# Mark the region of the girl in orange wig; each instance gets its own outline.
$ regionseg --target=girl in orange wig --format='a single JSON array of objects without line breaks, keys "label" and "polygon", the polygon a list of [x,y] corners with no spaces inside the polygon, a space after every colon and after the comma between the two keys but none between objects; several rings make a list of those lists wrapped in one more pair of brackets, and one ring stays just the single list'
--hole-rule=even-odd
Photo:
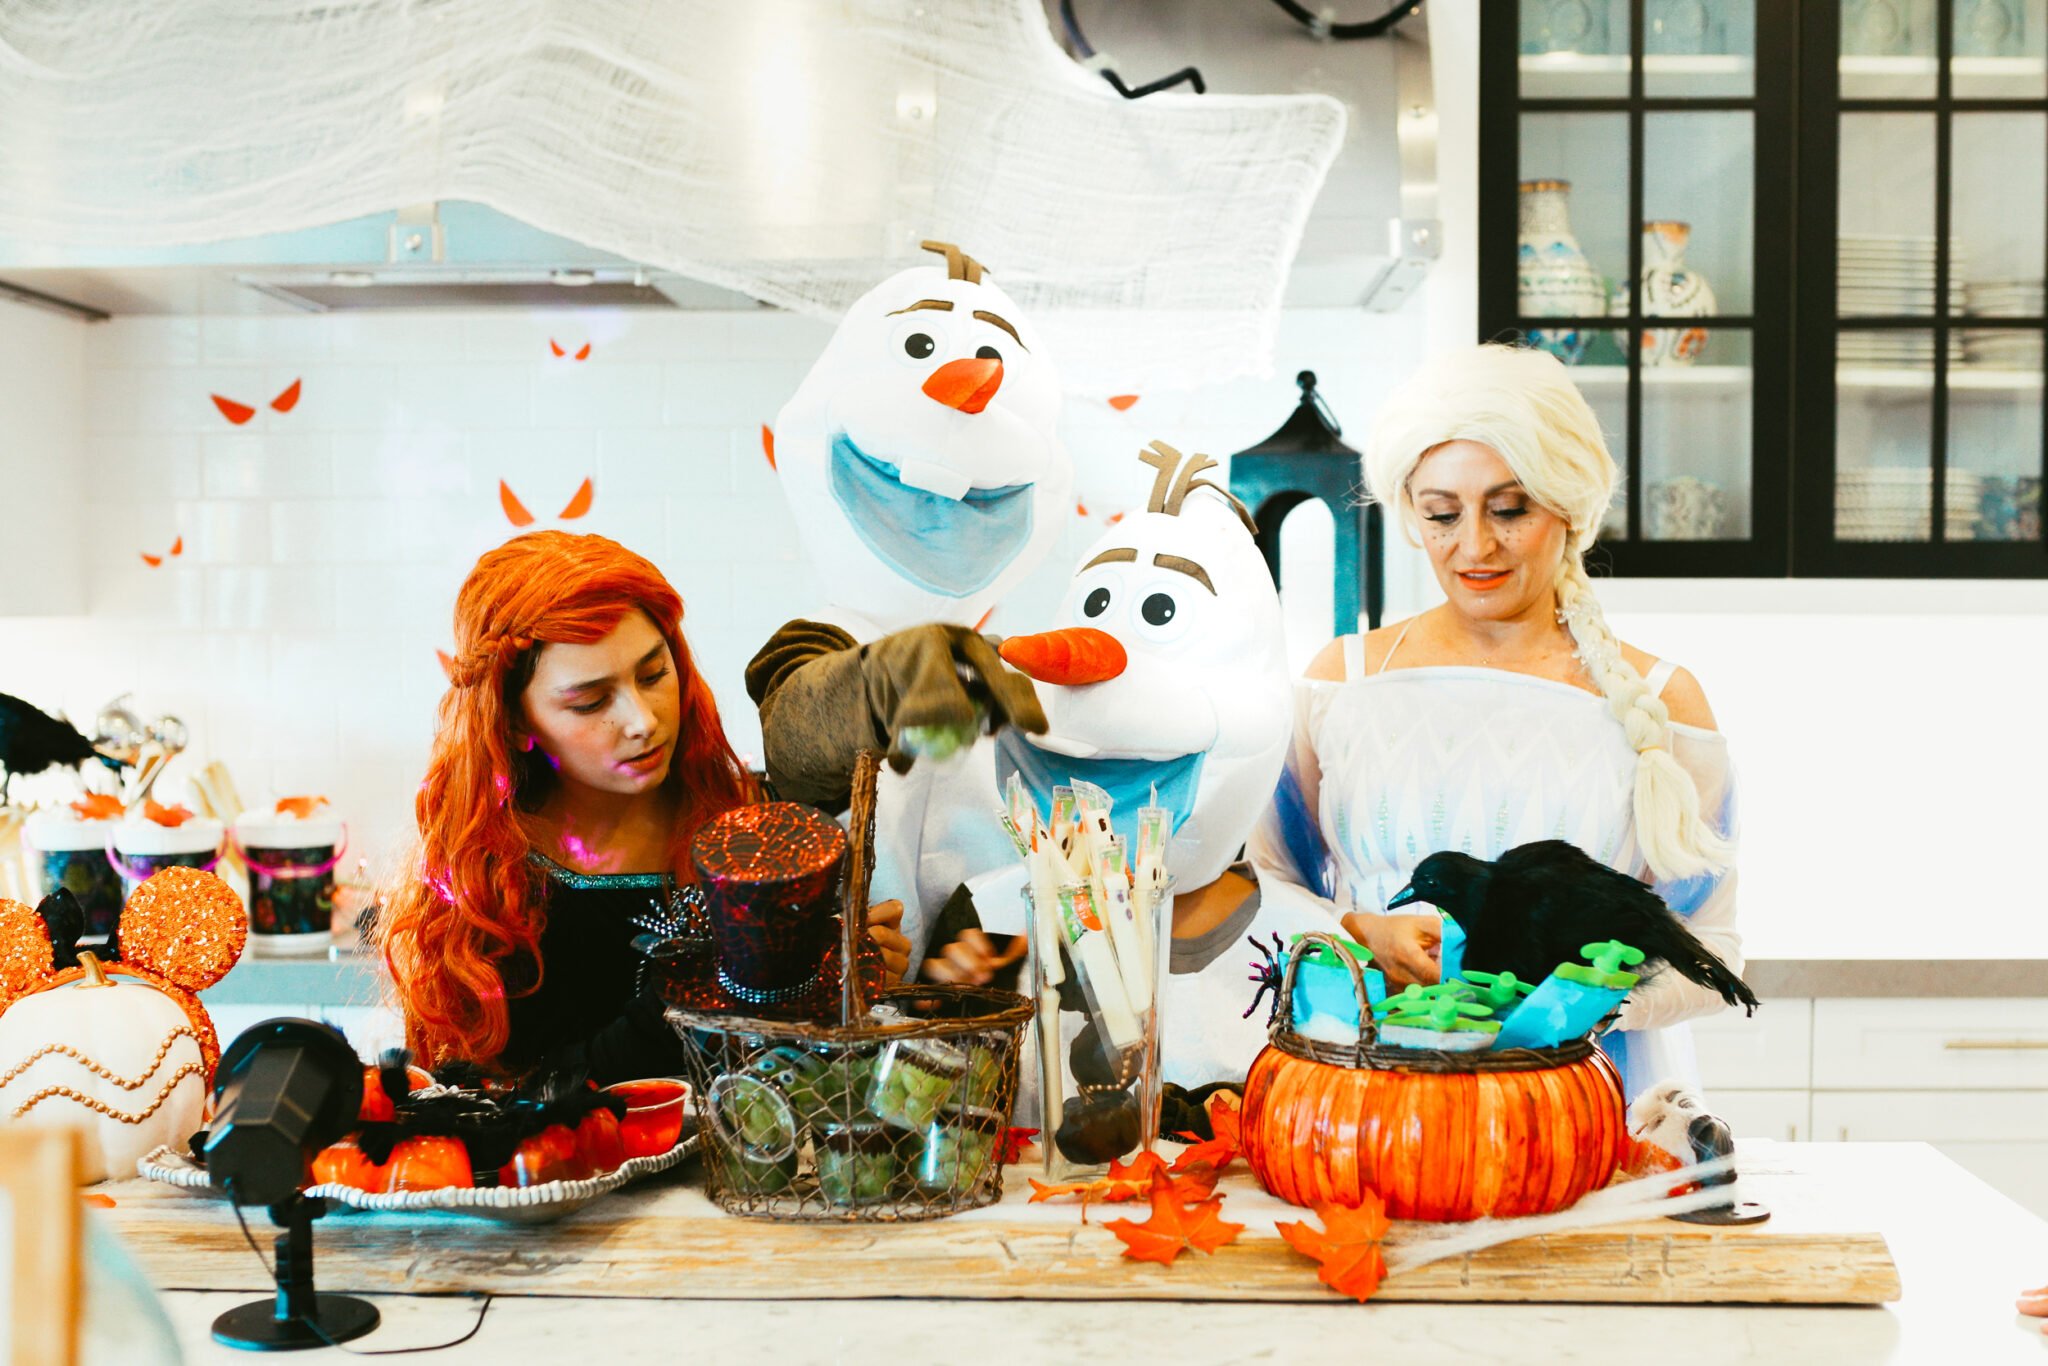
[{"label": "girl in orange wig", "polygon": [[[682,599],[650,561],[603,537],[542,530],[517,537],[481,557],[460,589],[455,612],[456,647],[430,765],[415,802],[421,842],[417,869],[380,916],[378,938],[406,1016],[409,1044],[430,1065],[460,1058],[509,1075],[546,1065],[579,1068],[603,1081],[677,1071],[674,1037],[661,1020],[661,1001],[642,983],[635,936],[703,930],[688,850],[703,823],[758,795],[723,733],[710,689],[695,668],[681,632]],[[875,937],[887,951],[896,949],[886,913]]]}]

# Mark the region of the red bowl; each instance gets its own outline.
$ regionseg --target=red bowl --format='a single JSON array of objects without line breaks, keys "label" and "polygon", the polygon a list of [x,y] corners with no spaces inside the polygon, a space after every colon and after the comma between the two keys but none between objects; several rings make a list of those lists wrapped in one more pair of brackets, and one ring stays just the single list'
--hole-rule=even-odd
[{"label": "red bowl", "polygon": [[682,1081],[660,1078],[621,1082],[606,1088],[607,1093],[625,1098],[629,1108],[619,1124],[626,1158],[653,1156],[669,1151],[679,1142],[688,1087]]}]

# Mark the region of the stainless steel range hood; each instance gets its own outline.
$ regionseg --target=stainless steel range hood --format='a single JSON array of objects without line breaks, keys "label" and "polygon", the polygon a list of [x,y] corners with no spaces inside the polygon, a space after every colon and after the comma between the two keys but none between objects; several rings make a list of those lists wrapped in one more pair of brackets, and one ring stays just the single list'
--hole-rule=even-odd
[{"label": "stainless steel range hood", "polygon": [[548,234],[479,204],[450,202],[358,218],[317,228],[209,244],[141,251],[27,249],[0,240],[0,297],[106,315],[318,312],[376,308],[629,306],[728,309],[754,306],[746,296]]},{"label": "stainless steel range hood", "polygon": [[[450,201],[267,236],[184,247],[126,251],[12,243],[0,238],[0,296],[95,316],[133,314],[239,314],[384,308],[625,306],[723,310],[756,306],[748,296],[550,234],[478,204]],[[1216,94],[1328,93],[1345,102],[1350,115],[1348,134],[1305,229],[1284,298],[1288,306],[1394,308],[1414,290],[1437,254],[1435,112],[1425,7],[1384,39],[1320,42],[1273,7],[1244,0],[1079,0],[1075,7],[1092,45],[1134,84],[1192,63]],[[848,258],[866,258],[871,239],[846,242]]]}]

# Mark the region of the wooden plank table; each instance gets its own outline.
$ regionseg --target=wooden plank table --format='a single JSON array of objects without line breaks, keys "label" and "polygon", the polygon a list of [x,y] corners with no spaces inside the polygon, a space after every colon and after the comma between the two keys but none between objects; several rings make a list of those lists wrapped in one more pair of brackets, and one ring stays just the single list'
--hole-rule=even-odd
[{"label": "wooden plank table", "polygon": [[[689,1165],[607,1198],[548,1225],[510,1225],[451,1215],[416,1217],[337,1212],[314,1226],[321,1283],[402,1294],[484,1290],[501,1294],[651,1298],[783,1299],[799,1284],[806,1299],[857,1299],[904,1295],[972,1299],[1321,1301],[1330,1295],[1273,1226],[1305,1215],[1262,1192],[1240,1165],[1222,1183],[1225,1218],[1247,1225],[1240,1239],[1211,1256],[1187,1252],[1171,1267],[1131,1261],[1100,1221],[1145,1212],[1141,1206],[1095,1206],[1086,1224],[1072,1204],[1028,1204],[1027,1169],[1012,1169],[1000,1204],[949,1218],[897,1225],[798,1224],[728,1217],[707,1202]],[[1760,1227],[1716,1228],[1659,1219],[1530,1238],[1431,1264],[1387,1279],[1380,1294],[1390,1301],[1524,1301],[1548,1303],[1710,1303],[1879,1304],[1899,1297],[1899,1281],[1882,1233],[1853,1214],[1856,1198],[1806,1148],[1777,1144],[1745,1161],[1741,1192],[1772,1207],[1774,1218]],[[154,1282],[177,1289],[264,1289],[262,1272],[227,1207],[215,1197],[137,1181],[113,1186],[115,1224]],[[1397,1247],[1412,1230],[1397,1224],[1389,1240]]]},{"label": "wooden plank table", "polygon": [[[947,1299],[952,1291],[853,1267],[897,1256],[893,1229],[843,1239],[841,1262],[818,1272],[816,1261],[757,1274],[742,1265],[773,1261],[765,1246],[739,1241],[736,1261],[711,1268],[689,1248],[677,1248],[665,1285],[651,1287],[667,1299],[565,1294],[546,1250],[568,1225],[532,1229],[524,1278],[497,1300],[474,1338],[433,1358],[460,1366],[559,1366],[594,1358],[607,1366],[672,1366],[681,1360],[813,1363],[971,1361],[1237,1362],[1390,1359],[1408,1366],[1493,1359],[1533,1362],[1655,1362],[1659,1366],[1730,1366],[1734,1363],[2044,1363],[2048,1354],[2037,1323],[2012,1313],[2014,1292],[2048,1279],[2048,1226],[1925,1144],[1743,1144],[1758,1187],[1782,1179],[1795,1193],[1773,1223],[1872,1230],[1884,1236],[1898,1270],[1900,1299],[1880,1306],[1825,1308],[1781,1304],[1401,1303],[1399,1277],[1366,1306],[1321,1292],[1305,1260],[1297,1268],[1320,1299],[1302,1303],[1202,1302],[1215,1291],[1190,1285],[1182,1300]],[[160,1286],[234,1282],[241,1290],[171,1290],[162,1297],[189,1364],[211,1366],[249,1360],[207,1339],[212,1317],[265,1288],[252,1256],[236,1271],[213,1245],[212,1210],[174,1218],[194,1236],[182,1249],[156,1242],[144,1257]],[[322,1289],[373,1292],[385,1325],[352,1347],[383,1350],[441,1345],[470,1329],[478,1308],[472,1300],[374,1292],[415,1274],[410,1265],[381,1267],[330,1238],[340,1219],[317,1225]],[[108,1212],[130,1243],[166,1218],[162,1205],[132,1184],[107,1188],[122,1204]],[[443,1274],[480,1242],[476,1225],[455,1222],[419,1239]],[[728,1279],[763,1274],[778,1285],[773,1298],[738,1298]],[[835,1299],[847,1274],[893,1298]],[[652,1190],[637,1197],[658,1208],[683,1193]],[[1234,1244],[1209,1260],[1221,1268],[1241,1248]],[[1169,1277],[1204,1260],[1188,1253]],[[1025,1270],[1012,1294],[1033,1294]],[[340,1353],[314,1353],[306,1361],[341,1360]]]}]

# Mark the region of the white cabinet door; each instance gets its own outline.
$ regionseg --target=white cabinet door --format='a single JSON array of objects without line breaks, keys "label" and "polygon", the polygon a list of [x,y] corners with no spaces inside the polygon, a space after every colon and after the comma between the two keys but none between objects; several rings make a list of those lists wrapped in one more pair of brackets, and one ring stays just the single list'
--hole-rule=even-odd
[{"label": "white cabinet door", "polygon": [[1705,1099],[1710,1110],[1728,1123],[1738,1141],[1750,1138],[1764,1138],[1783,1141],[1801,1141],[1810,1137],[1809,1117],[1811,1094],[1805,1090],[1742,1090],[1708,1089]]},{"label": "white cabinet door", "polygon": [[2010,1092],[1898,1091],[1882,1092],[1814,1093],[1812,1106],[1813,1138],[1822,1141],[1927,1141],[1974,1174],[2036,1214],[2048,1217],[2048,1092]]},{"label": "white cabinet door", "polygon": [[1813,1084],[1816,1089],[1911,1089],[2048,1090],[2048,998],[1937,999],[1849,999],[1816,1000],[1813,1013]]},{"label": "white cabinet door", "polygon": [[1731,1009],[1690,1022],[1704,1086],[1718,1094],[1721,1087],[1743,1090],[1807,1089],[1811,1084],[1813,1001],[1798,999],[1771,1000],[1747,1018],[1740,1009]]}]

